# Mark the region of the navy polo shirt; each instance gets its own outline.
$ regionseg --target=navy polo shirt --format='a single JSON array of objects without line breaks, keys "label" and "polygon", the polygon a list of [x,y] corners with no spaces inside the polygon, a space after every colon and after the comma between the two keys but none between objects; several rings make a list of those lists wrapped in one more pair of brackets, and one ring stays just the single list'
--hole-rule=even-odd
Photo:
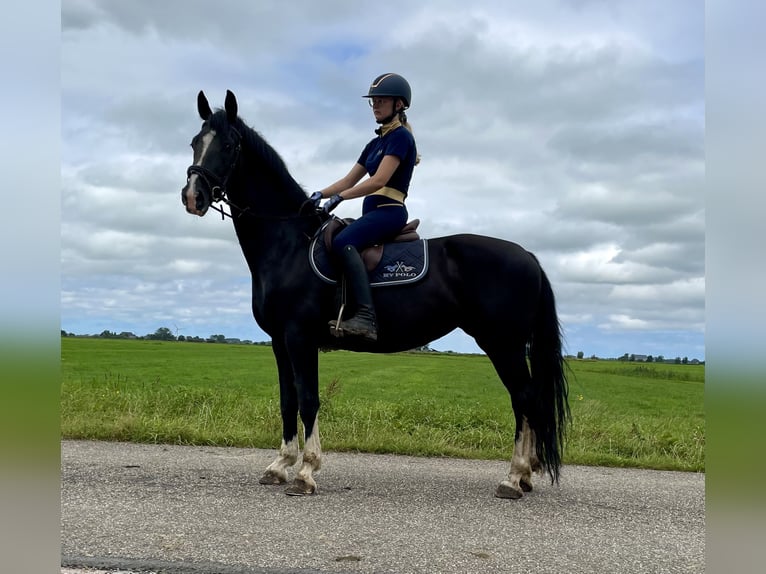
[{"label": "navy polo shirt", "polygon": [[417,154],[414,138],[410,131],[405,126],[400,126],[383,136],[379,136],[370,141],[363,150],[357,162],[364,167],[370,176],[375,174],[384,156],[391,155],[398,157],[400,161],[399,165],[385,185],[401,192],[406,196],[412,176]]}]

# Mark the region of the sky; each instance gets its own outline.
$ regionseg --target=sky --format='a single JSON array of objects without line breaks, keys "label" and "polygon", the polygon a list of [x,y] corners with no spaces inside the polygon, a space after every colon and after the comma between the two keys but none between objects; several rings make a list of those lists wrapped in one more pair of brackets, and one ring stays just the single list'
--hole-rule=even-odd
[{"label": "sky", "polygon": [[[178,335],[207,337],[216,334],[256,341],[269,340],[250,315],[250,278],[230,222],[211,212],[204,219],[186,214],[179,198],[191,156],[190,140],[200,128],[195,95],[203,89],[213,107],[221,107],[227,88],[237,94],[240,116],[279,152],[294,178],[310,193],[346,175],[376,127],[364,95],[372,79],[384,72],[400,72],[412,84],[412,104],[408,114],[422,159],[414,174],[406,206],[424,238],[467,232],[513,240],[536,254],[554,286],[567,353],[608,358],[631,354],[705,359],[705,16],[702,2],[547,0],[532,3],[439,1],[368,3],[347,1],[247,2],[220,0],[212,11],[207,3],[185,0],[106,2],[63,0],[61,4],[61,329],[78,334],[129,331],[141,336],[166,326]],[[469,336],[457,331],[430,344],[435,350],[480,351]],[[358,218],[362,200],[343,202],[335,214]]]}]

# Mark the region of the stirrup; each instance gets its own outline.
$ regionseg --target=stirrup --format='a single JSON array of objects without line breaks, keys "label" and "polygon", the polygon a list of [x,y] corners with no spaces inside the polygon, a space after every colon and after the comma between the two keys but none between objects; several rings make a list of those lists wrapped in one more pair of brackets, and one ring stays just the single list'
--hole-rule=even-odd
[{"label": "stirrup", "polygon": [[341,303],[339,312],[337,318],[328,322],[332,335],[336,337],[342,337],[343,333],[341,329],[342,327],[342,318],[345,307],[345,280],[343,283],[343,302]]}]

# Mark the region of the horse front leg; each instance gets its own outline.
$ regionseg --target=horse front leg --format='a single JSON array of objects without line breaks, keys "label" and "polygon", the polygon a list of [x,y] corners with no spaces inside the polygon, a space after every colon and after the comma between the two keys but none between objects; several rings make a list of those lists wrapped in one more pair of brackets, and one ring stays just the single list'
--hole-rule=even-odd
[{"label": "horse front leg", "polygon": [[266,485],[277,485],[284,484],[288,479],[288,469],[298,461],[299,452],[298,425],[297,421],[298,411],[298,397],[294,382],[293,370],[286,350],[280,342],[273,340],[272,347],[277,362],[280,390],[280,406],[283,428],[282,440],[278,455],[274,461],[267,467],[259,482]]},{"label": "horse front leg", "polygon": [[292,484],[286,490],[286,494],[293,496],[302,496],[316,493],[317,487],[313,474],[321,469],[321,445],[319,436],[318,421],[318,416],[316,413],[313,418],[313,423],[310,427],[306,421],[308,417],[304,418],[304,414],[302,409],[301,417],[304,422],[305,436],[305,444],[301,467]]},{"label": "horse front leg", "polygon": [[304,429],[304,448],[301,466],[291,486],[287,487],[286,494],[294,496],[308,495],[316,493],[317,487],[313,474],[320,470],[322,455],[318,421],[318,413],[320,405],[318,377],[318,348],[307,341],[302,334],[295,337],[289,347],[291,360],[295,377],[295,386],[298,396],[299,410]]}]

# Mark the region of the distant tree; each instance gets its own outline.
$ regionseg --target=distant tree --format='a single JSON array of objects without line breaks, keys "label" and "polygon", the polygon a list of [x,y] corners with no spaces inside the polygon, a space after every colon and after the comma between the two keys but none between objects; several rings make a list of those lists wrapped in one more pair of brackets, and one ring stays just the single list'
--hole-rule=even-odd
[{"label": "distant tree", "polygon": [[176,339],[181,342],[187,341],[186,340],[185,336],[181,335]]},{"label": "distant tree", "polygon": [[654,359],[652,355],[648,355],[646,359],[646,362],[650,363],[654,361]]},{"label": "distant tree", "polygon": [[216,335],[211,335],[208,339],[208,341],[218,343],[223,343],[226,341],[226,337],[224,335],[220,334],[214,334]]},{"label": "distant tree", "polygon": [[658,355],[655,361],[659,363],[665,362],[664,361],[665,359],[663,355]]},{"label": "distant tree", "polygon": [[169,328],[165,327],[160,327],[153,334],[145,336],[148,339],[155,340],[172,341],[177,340]]},{"label": "distant tree", "polygon": [[577,355],[577,359],[583,359],[584,357],[584,352],[582,351],[578,351]]},{"label": "distant tree", "polygon": [[617,360],[622,361],[626,362],[630,360],[628,353],[626,353]]},{"label": "distant tree", "polygon": [[116,333],[112,332],[108,330],[103,330],[105,331],[101,332],[98,336],[102,338],[115,338],[117,337]]},{"label": "distant tree", "polygon": [[631,354],[629,358],[630,363],[631,362],[635,362],[636,360],[635,354]]},{"label": "distant tree", "polygon": [[682,360],[682,364],[687,365],[689,361],[688,357],[684,357]]},{"label": "distant tree", "polygon": [[674,361],[675,364],[681,364],[681,359],[680,357],[676,357]]}]

